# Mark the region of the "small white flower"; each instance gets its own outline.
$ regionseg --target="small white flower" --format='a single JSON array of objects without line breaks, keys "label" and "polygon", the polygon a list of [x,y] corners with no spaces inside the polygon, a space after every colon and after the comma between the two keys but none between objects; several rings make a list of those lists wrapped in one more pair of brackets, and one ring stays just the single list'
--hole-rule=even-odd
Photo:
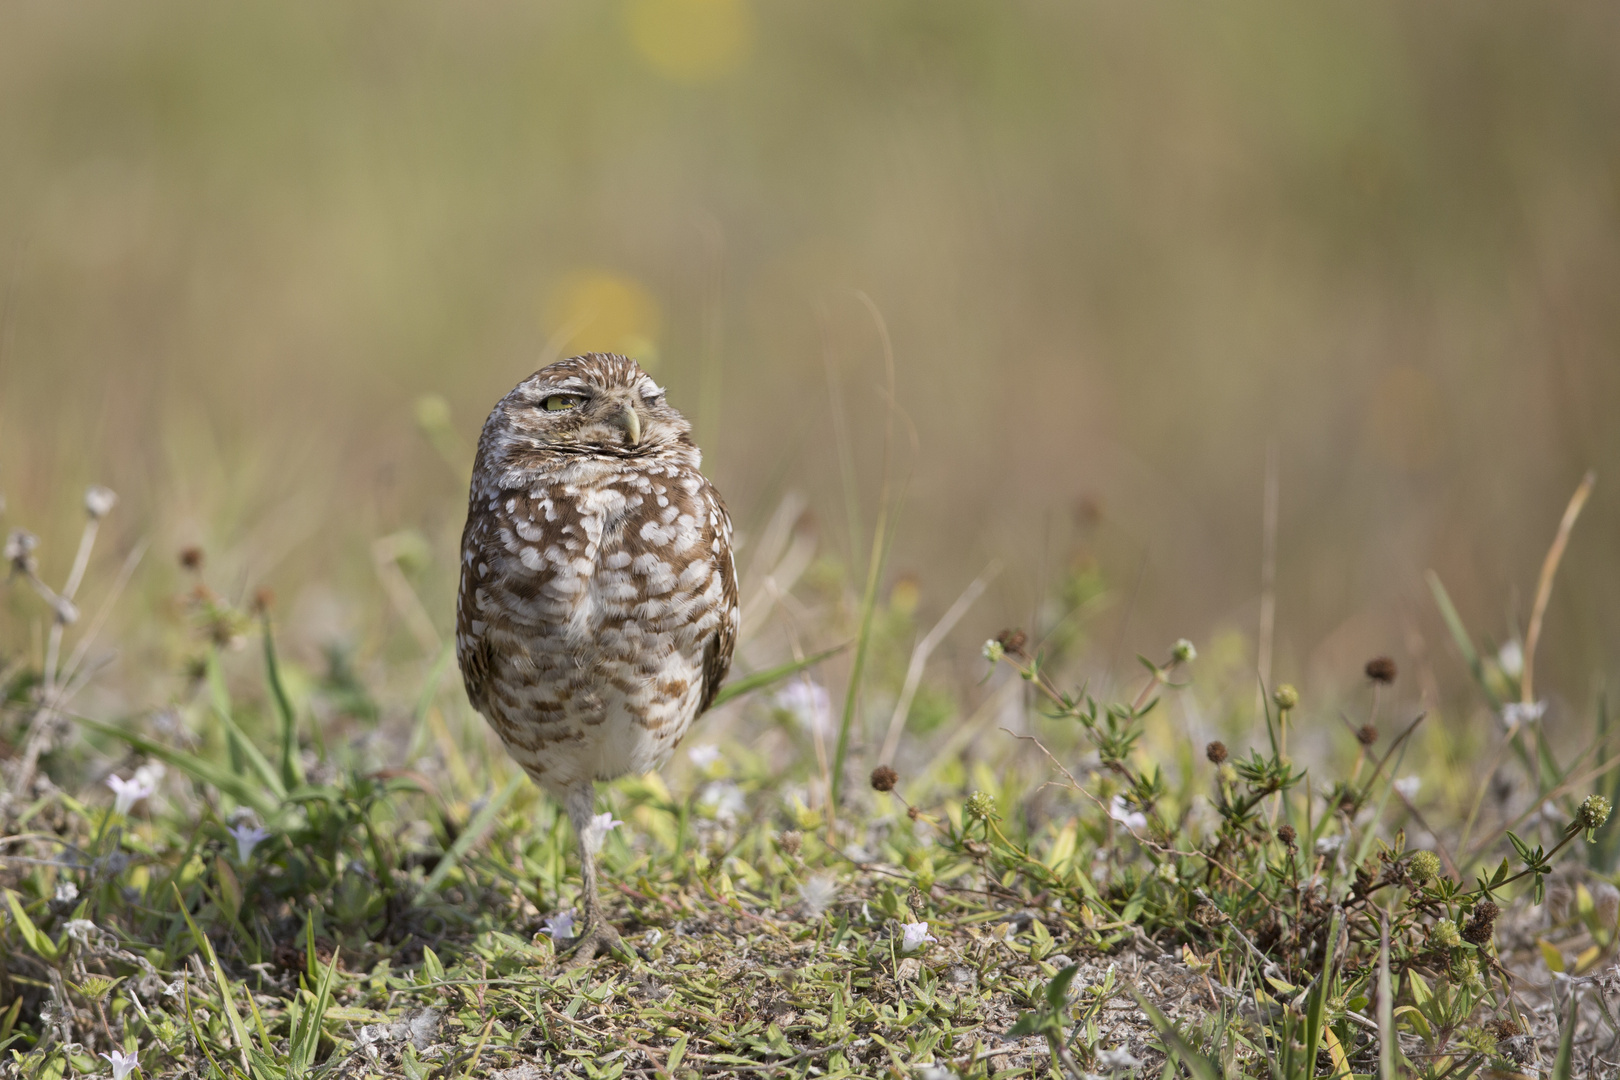
[{"label": "small white flower", "polygon": [[57,903],[70,904],[79,897],[79,889],[73,881],[59,881],[55,889],[54,898]]},{"label": "small white flower", "polygon": [[937,942],[937,938],[928,934],[928,922],[915,922],[902,925],[903,937],[901,951],[907,953],[915,951],[921,948],[925,942]]},{"label": "small white flower", "polygon": [[543,923],[543,930],[556,942],[570,939],[575,936],[574,924],[575,920],[574,910],[570,909],[558,913],[545,919]]},{"label": "small white flower", "polygon": [[1142,1062],[1131,1054],[1125,1046],[1121,1046],[1111,1050],[1099,1049],[1096,1054],[1096,1062],[1099,1067],[1112,1072],[1133,1070],[1141,1066]]},{"label": "small white flower", "polygon": [[1497,656],[1497,662],[1502,672],[1511,678],[1516,679],[1520,678],[1523,672],[1524,658],[1522,644],[1516,639],[1511,639],[1499,648]]},{"label": "small white flower", "polygon": [[728,824],[733,822],[746,811],[746,800],[740,788],[732,781],[715,781],[706,785],[700,796],[700,803],[712,808],[717,820]]},{"label": "small white flower", "polygon": [[1405,800],[1409,802],[1415,799],[1421,787],[1422,781],[1419,775],[1410,775],[1394,781],[1392,786]]},{"label": "small white flower", "polygon": [[100,930],[92,921],[85,919],[75,919],[65,923],[65,930],[69,938],[86,946],[90,945],[92,936],[100,934]]},{"label": "small white flower", "polygon": [[1318,856],[1334,856],[1343,848],[1345,840],[1341,834],[1334,834],[1319,838],[1315,844],[1315,851]]},{"label": "small white flower", "polygon": [[1171,650],[1173,659],[1178,662],[1189,663],[1197,659],[1197,650],[1191,641],[1185,638],[1181,638],[1174,643]]},{"label": "small white flower", "polygon": [[137,770],[136,774],[128,780],[118,777],[115,773],[106,778],[106,785],[115,793],[115,812],[126,816],[136,803],[148,798],[156,793],[156,784],[150,775]]},{"label": "small white flower", "polygon": [[1514,702],[1503,706],[1501,716],[1504,726],[1510,729],[1514,729],[1528,723],[1534,723],[1540,720],[1546,711],[1548,703],[1544,700],[1531,703]]},{"label": "small white flower", "polygon": [[583,843],[586,849],[593,855],[600,852],[608,832],[625,823],[614,818],[612,812],[610,811],[592,816],[584,831]]},{"label": "small white flower", "polygon": [[791,681],[773,696],[773,703],[775,707],[792,715],[805,730],[813,734],[829,735],[833,729],[832,715],[829,695],[822,686],[806,678]]},{"label": "small white flower", "polygon": [[799,891],[801,902],[807,914],[813,918],[820,917],[836,899],[838,890],[836,880],[829,875],[814,875],[802,884]]},{"label": "small white flower", "polygon": [[721,755],[719,748],[712,744],[704,744],[692,747],[688,751],[689,760],[699,769],[706,770],[717,762]]},{"label": "small white flower", "polygon": [[138,1054],[126,1054],[118,1050],[113,1050],[110,1054],[104,1053],[100,1055],[111,1063],[114,1080],[123,1080],[132,1072],[138,1068]]},{"label": "small white flower", "polygon": [[1148,822],[1146,815],[1130,806],[1122,796],[1116,794],[1110,804],[1109,811],[1110,817],[1132,831],[1146,829]]},{"label": "small white flower", "polygon": [[228,830],[236,841],[239,863],[247,865],[257,845],[272,835],[269,831],[255,825],[240,824]]},{"label": "small white flower", "polygon": [[[118,496],[110,489],[100,485],[92,485],[86,490],[84,501],[86,511],[91,518],[99,520],[111,512],[118,500]],[[117,1074],[121,1079],[122,1073]]]}]

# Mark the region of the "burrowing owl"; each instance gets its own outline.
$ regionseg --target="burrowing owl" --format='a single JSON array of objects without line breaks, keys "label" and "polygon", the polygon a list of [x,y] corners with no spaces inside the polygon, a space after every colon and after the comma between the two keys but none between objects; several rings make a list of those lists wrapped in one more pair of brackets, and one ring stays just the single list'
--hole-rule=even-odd
[{"label": "burrowing owl", "polygon": [[585,920],[578,956],[615,946],[619,938],[602,914],[594,875],[604,829],[593,822],[594,781],[657,768],[665,761],[698,715],[710,705],[729,667],[739,619],[729,517],[717,492],[699,471],[701,457],[684,416],[666,403],[665,393],[635,362],[622,356],[592,353],[552,364],[522,382],[493,408],[480,436],[463,536],[456,652],[469,696],[531,778],[562,801],[573,823],[582,854]]}]

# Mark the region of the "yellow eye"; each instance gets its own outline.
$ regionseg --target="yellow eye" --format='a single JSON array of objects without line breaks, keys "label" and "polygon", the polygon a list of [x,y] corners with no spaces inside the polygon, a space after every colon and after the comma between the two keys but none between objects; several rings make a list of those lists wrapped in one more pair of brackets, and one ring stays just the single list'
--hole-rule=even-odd
[{"label": "yellow eye", "polygon": [[542,403],[544,410],[552,412],[563,411],[577,407],[583,399],[576,395],[564,395],[560,394],[547,397]]}]

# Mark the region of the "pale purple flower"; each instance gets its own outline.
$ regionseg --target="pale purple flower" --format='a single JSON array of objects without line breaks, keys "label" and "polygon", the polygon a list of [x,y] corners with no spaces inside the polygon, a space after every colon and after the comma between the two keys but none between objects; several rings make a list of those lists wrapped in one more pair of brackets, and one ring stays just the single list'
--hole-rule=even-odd
[{"label": "pale purple flower", "polygon": [[717,762],[721,755],[719,748],[712,744],[705,744],[692,747],[688,751],[688,756],[691,762],[699,769],[706,770]]},{"label": "pale purple flower", "polygon": [[828,693],[822,686],[806,678],[801,678],[790,682],[774,695],[773,703],[776,708],[788,712],[808,731],[826,736],[831,733],[833,727],[831,705]]},{"label": "pale purple flower", "polygon": [[156,793],[156,784],[149,775],[143,775],[138,769],[136,774],[128,780],[118,777],[115,773],[106,777],[106,783],[115,795],[115,813],[126,816],[136,803],[148,798]]},{"label": "pale purple flower", "polygon": [[1499,648],[1497,656],[1497,662],[1502,672],[1511,678],[1517,679],[1523,675],[1524,661],[1523,645],[1516,639],[1511,639]]},{"label": "pale purple flower", "polygon": [[1547,708],[1547,702],[1542,700],[1531,703],[1513,702],[1502,707],[1501,717],[1503,724],[1509,729],[1515,729],[1525,724],[1539,722]]},{"label": "pale purple flower", "polygon": [[239,861],[243,866],[248,863],[257,845],[270,837],[272,833],[256,825],[249,825],[244,823],[233,827],[228,830],[236,841]]},{"label": "pale purple flower", "polygon": [[746,811],[746,800],[740,788],[732,781],[715,781],[706,785],[700,796],[700,803],[713,809],[716,819],[724,823],[732,823]]},{"label": "pale purple flower", "polygon": [[1096,1051],[1096,1064],[1101,1068],[1112,1072],[1129,1071],[1140,1067],[1143,1063],[1129,1052],[1125,1044],[1111,1050],[1101,1049]]},{"label": "pale purple flower", "polygon": [[86,490],[84,503],[87,514],[91,517],[98,520],[107,516],[118,502],[118,496],[110,489],[100,485],[93,485]]},{"label": "pale purple flower", "polygon": [[1148,822],[1146,815],[1140,811],[1132,808],[1123,796],[1115,795],[1110,803],[1109,814],[1112,819],[1120,823],[1131,831],[1146,829]]},{"label": "pale purple flower", "polygon": [[838,890],[836,880],[828,875],[815,875],[806,880],[799,888],[801,902],[806,913],[813,918],[821,916],[836,898]]},{"label": "pale purple flower", "polygon": [[928,922],[914,922],[902,925],[903,937],[901,951],[907,953],[921,949],[925,942],[937,942],[937,938],[928,934]]},{"label": "pale purple flower", "polygon": [[124,1080],[128,1075],[139,1067],[137,1054],[126,1054],[119,1050],[114,1050],[110,1054],[104,1053],[100,1055],[111,1063],[114,1080]]},{"label": "pale purple flower", "polygon": [[548,917],[543,921],[543,929],[555,943],[575,937],[575,915],[573,910],[569,909]]},{"label": "pale purple flower", "polygon": [[583,842],[587,850],[593,855],[600,852],[608,832],[624,823],[614,818],[610,811],[592,816],[584,831]]}]

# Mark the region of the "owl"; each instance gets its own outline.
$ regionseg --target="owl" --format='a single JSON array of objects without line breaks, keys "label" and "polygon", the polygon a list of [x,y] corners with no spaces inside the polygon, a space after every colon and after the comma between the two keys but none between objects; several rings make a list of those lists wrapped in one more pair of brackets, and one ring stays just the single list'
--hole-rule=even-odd
[{"label": "owl", "polygon": [[623,356],[593,353],[556,362],[531,375],[496,404],[485,423],[477,450],[462,541],[456,641],[457,657],[469,698],[527,773],[567,808],[581,850],[584,920],[575,959],[619,948],[618,935],[603,917],[594,866],[610,817],[594,814],[594,782],[659,767],[714,698],[729,668],[740,617],[730,520],[719,494],[702,474],[689,423],[637,363]]}]

